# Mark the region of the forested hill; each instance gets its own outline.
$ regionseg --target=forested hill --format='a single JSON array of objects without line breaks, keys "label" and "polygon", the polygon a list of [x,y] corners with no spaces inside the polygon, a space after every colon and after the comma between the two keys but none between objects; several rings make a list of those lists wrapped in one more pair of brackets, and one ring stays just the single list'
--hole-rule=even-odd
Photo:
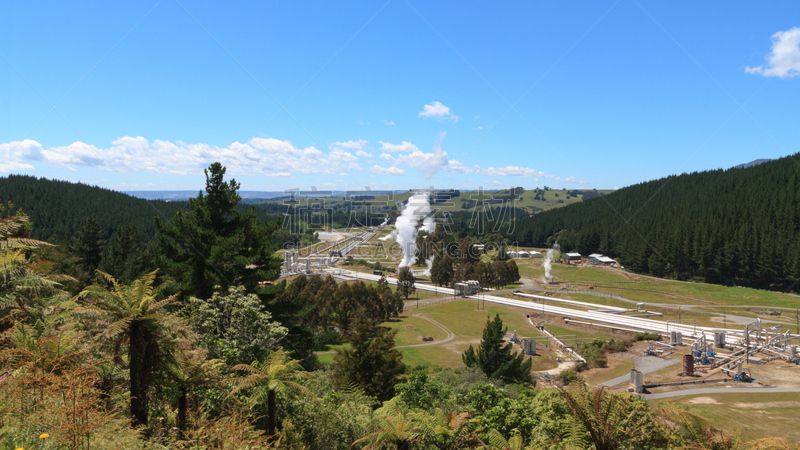
[{"label": "forested hill", "polygon": [[108,237],[124,224],[136,225],[146,240],[155,234],[154,216],[158,215],[169,221],[173,218],[177,210],[188,207],[187,202],[169,202],[157,200],[143,200],[118,192],[94,186],[22,175],[10,175],[0,178],[0,199],[5,205],[9,200],[13,202],[14,210],[20,208],[32,218],[33,226],[32,238],[48,241],[58,241],[66,237],[73,236],[87,217],[94,216]]},{"label": "forested hill", "polygon": [[684,279],[702,277],[711,282],[740,284],[767,288],[799,290],[800,266],[800,153],[748,168],[711,171],[673,176],[628,187],[608,195],[539,214],[518,222],[514,232],[520,245],[545,246],[549,237],[557,235],[563,250],[575,250],[584,255],[597,252],[617,258],[628,268],[638,272]]}]

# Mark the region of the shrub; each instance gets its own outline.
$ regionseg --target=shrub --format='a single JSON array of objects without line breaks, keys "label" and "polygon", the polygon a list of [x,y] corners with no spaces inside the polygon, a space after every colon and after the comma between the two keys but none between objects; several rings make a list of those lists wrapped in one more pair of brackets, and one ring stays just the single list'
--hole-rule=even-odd
[{"label": "shrub", "polygon": [[657,333],[640,332],[635,334],[632,339],[635,342],[648,340],[649,341],[658,341],[661,339],[661,335]]},{"label": "shrub", "polygon": [[569,371],[563,372],[560,376],[561,381],[566,385],[569,385],[571,382],[576,381],[579,379],[576,372],[571,370]]}]

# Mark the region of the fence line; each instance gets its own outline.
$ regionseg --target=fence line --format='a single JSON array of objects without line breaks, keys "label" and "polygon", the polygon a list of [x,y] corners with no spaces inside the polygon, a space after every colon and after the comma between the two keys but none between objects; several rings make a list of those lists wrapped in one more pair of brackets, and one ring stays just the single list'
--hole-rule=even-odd
[{"label": "fence line", "polygon": [[562,293],[573,294],[582,294],[602,297],[615,299],[623,301],[631,302],[632,300],[623,297],[619,295],[615,294],[606,293],[598,291],[579,290],[571,289],[561,289],[554,291],[535,287],[530,290],[532,290],[554,294]]},{"label": "fence line", "polygon": [[433,306],[437,306],[454,301],[461,297],[448,297],[446,298],[437,299],[431,300],[422,300],[418,302],[411,301],[404,304],[404,311],[407,311],[420,309]]}]

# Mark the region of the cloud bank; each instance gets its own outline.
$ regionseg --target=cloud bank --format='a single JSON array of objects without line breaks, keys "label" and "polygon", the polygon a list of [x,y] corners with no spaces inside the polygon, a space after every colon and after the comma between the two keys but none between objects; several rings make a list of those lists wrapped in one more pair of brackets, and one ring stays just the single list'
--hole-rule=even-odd
[{"label": "cloud bank", "polygon": [[766,66],[750,67],[745,68],[746,73],[759,74],[768,77],[777,77],[785,79],[791,78],[800,74],[800,27],[795,27],[785,31],[779,31],[772,35],[772,52],[765,57],[767,62]]},{"label": "cloud bank", "polygon": [[510,166],[481,168],[478,164],[468,165],[449,157],[443,146],[446,133],[441,133],[432,151],[422,151],[411,142],[402,141],[398,144],[380,141],[380,160],[384,161],[383,165],[375,164],[374,154],[370,152],[369,142],[363,139],[330,143],[327,153],[312,146],[303,148],[297,147],[289,141],[270,138],[253,138],[246,142],[234,142],[226,147],[204,144],[188,144],[181,141],[149,140],[143,137],[124,136],[113,141],[109,148],[101,148],[82,142],[75,142],[69,145],[45,148],[37,141],[29,139],[0,144],[0,173],[35,171],[39,164],[51,164],[74,171],[80,168],[86,168],[123,173],[141,172],[159,175],[198,175],[212,162],[219,161],[227,167],[229,175],[238,176],[290,177],[303,174],[339,175],[360,171],[382,175],[405,176],[408,168],[414,169],[426,179],[430,179],[440,172],[459,174],[474,174],[495,177],[548,178],[571,183],[575,181],[574,177],[561,178],[527,167]]}]

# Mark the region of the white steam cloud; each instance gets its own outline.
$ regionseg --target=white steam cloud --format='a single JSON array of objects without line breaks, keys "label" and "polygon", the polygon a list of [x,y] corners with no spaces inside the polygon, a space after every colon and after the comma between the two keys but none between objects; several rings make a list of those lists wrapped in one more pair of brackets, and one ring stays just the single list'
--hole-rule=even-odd
[{"label": "white steam cloud", "polygon": [[[379,240],[386,241],[392,239],[396,241],[400,246],[403,252],[403,258],[399,264],[399,268],[412,266],[415,261],[416,249],[416,240],[418,232],[418,225],[420,220],[424,220],[421,229],[432,233],[435,229],[435,220],[431,217],[427,217],[431,211],[429,200],[429,196],[427,192],[419,192],[410,197],[401,214],[397,219],[395,223],[395,230]],[[433,257],[425,261],[429,268],[423,272],[423,275],[429,276],[433,261]]]},{"label": "white steam cloud", "polygon": [[556,242],[553,247],[547,251],[545,259],[543,263],[545,270],[545,275],[541,278],[541,282],[545,284],[552,282],[554,278],[551,274],[552,265],[552,261],[558,257],[560,253],[560,245]]}]

